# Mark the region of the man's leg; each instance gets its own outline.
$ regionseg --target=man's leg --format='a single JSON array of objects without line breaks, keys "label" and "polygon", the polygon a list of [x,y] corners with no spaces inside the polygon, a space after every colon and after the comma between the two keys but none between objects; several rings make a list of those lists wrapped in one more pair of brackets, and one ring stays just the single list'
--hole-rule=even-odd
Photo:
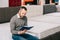
[{"label": "man's leg", "polygon": [[38,38],[29,34],[25,34],[21,35],[21,36],[28,40],[40,40]]},{"label": "man's leg", "polygon": [[12,35],[13,40],[27,40],[19,35]]}]

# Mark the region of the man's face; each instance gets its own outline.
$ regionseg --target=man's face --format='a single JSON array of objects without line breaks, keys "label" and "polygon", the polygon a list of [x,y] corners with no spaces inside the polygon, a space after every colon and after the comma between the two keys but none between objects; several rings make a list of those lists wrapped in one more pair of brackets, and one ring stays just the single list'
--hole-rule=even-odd
[{"label": "man's face", "polygon": [[20,9],[19,11],[19,15],[22,17],[26,15],[27,11],[24,9]]}]

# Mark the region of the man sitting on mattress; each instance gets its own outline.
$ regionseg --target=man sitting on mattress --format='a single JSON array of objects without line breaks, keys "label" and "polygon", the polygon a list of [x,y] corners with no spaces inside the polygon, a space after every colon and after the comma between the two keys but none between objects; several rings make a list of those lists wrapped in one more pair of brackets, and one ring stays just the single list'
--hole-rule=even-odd
[{"label": "man sitting on mattress", "polygon": [[[38,38],[29,34],[26,34],[27,30],[28,29],[20,30],[19,31],[19,28],[23,26],[27,26],[27,17],[25,16],[27,11],[27,8],[23,6],[21,6],[20,9],[17,14],[12,17],[10,21],[10,24],[12,36],[13,40],[40,40]],[[18,28],[18,29],[17,29],[17,28]]]}]

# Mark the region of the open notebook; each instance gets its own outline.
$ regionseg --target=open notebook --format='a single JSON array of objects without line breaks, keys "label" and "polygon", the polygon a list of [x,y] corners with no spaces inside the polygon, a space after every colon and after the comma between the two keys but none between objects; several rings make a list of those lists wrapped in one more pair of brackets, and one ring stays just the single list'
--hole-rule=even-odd
[{"label": "open notebook", "polygon": [[18,27],[17,30],[25,30],[23,29],[29,30],[34,27],[32,26],[21,26],[23,27]]}]

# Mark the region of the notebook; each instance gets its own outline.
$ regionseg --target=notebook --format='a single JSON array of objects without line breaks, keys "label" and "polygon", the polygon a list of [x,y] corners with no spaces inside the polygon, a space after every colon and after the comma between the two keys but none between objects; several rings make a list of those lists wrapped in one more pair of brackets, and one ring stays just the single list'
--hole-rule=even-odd
[{"label": "notebook", "polygon": [[32,26],[22,26],[24,27],[19,27],[18,30],[25,30],[23,29],[29,30],[34,27]]}]

